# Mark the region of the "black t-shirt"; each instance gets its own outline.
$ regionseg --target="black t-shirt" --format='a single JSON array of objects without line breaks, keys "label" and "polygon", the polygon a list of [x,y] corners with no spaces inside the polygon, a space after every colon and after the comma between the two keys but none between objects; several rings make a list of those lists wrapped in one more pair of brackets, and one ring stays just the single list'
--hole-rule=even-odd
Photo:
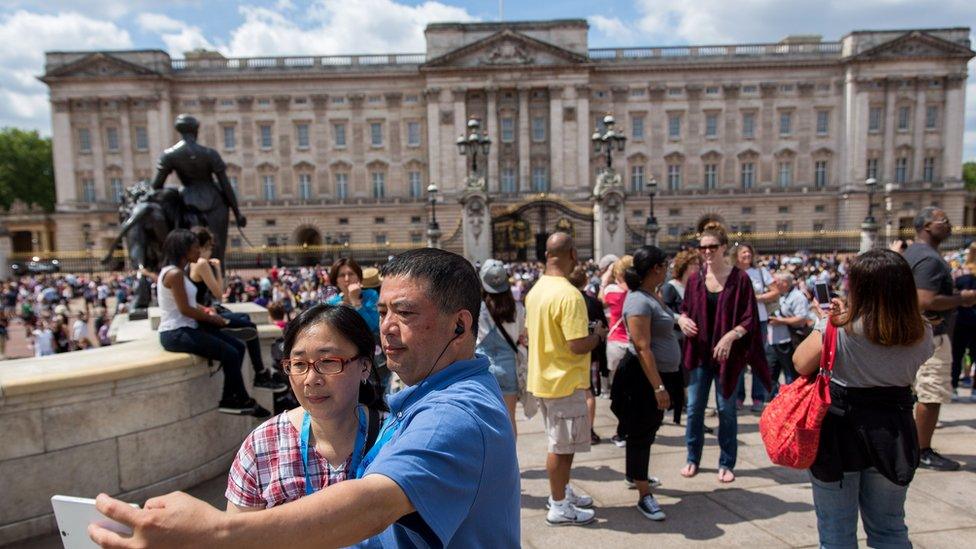
[{"label": "black t-shirt", "polygon": [[[953,283],[950,267],[935,248],[923,242],[916,242],[907,248],[903,254],[912,269],[917,288],[932,291],[939,295],[953,296]],[[941,335],[947,333],[947,325],[951,322],[954,310],[946,311],[924,311],[925,317],[934,322],[933,335]]]},{"label": "black t-shirt", "polygon": [[[968,329],[976,328],[976,307],[960,307],[957,314],[956,323],[956,328],[965,327]],[[960,291],[965,290],[976,290],[976,276],[967,273],[958,277],[955,282],[955,288]]]}]

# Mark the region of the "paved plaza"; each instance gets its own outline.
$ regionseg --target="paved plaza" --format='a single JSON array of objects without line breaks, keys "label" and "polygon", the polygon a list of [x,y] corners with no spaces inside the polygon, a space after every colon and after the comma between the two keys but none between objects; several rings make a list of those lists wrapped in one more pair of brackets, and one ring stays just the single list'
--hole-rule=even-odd
[{"label": "paved plaza", "polygon": [[[733,485],[719,485],[716,478],[717,438],[708,434],[701,473],[691,480],[678,475],[685,458],[683,428],[667,422],[660,431],[652,452],[651,473],[661,479],[664,486],[654,491],[668,517],[665,522],[650,522],[636,511],[636,491],[626,489],[623,479],[625,451],[607,442],[594,447],[590,453],[577,455],[573,473],[574,483],[595,498],[598,522],[584,527],[549,527],[545,521],[545,506],[548,490],[545,462],[546,443],[540,417],[520,420],[519,457],[522,473],[522,544],[526,548],[607,547],[749,547],[812,547],[818,542],[808,474],[772,465],[766,457],[758,432],[758,416],[744,410],[740,417],[737,480]],[[916,548],[956,548],[968,546],[967,540],[976,539],[976,404],[956,403],[944,409],[942,426],[936,433],[937,450],[964,463],[961,471],[949,473],[920,470],[910,489],[907,507],[909,529]],[[224,476],[190,490],[195,495],[223,508]],[[612,434],[615,423],[607,400],[598,399],[597,432],[606,438]],[[11,546],[24,549],[43,549],[61,547],[57,537],[51,536]],[[717,417],[708,417],[705,424],[717,428]]]}]

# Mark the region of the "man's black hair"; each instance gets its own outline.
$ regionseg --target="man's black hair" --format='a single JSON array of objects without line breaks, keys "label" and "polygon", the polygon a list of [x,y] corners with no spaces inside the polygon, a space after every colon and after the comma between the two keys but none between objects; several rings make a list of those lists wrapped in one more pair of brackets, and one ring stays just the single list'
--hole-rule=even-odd
[{"label": "man's black hair", "polygon": [[393,277],[409,277],[425,281],[427,285],[427,296],[443,313],[454,313],[462,309],[470,311],[472,318],[471,333],[477,333],[481,301],[481,285],[479,277],[473,266],[463,257],[455,253],[433,248],[417,248],[397,255],[382,267],[381,273],[384,278]]}]

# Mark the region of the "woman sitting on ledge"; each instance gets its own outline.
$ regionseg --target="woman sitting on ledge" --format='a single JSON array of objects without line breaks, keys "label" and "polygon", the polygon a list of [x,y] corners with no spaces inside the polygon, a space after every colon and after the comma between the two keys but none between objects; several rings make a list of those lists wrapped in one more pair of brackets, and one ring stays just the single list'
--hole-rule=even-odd
[{"label": "woman sitting on ledge", "polygon": [[284,357],[282,367],[288,374],[291,386],[301,406],[267,420],[246,438],[230,470],[226,493],[228,512],[243,512],[264,509],[295,500],[342,481],[356,478],[360,463],[377,438],[386,408],[372,380],[374,340],[367,324],[355,310],[349,307],[320,304],[305,311],[289,324],[284,339]]},{"label": "woman sitting on ledge", "polygon": [[167,235],[163,248],[166,264],[160,272],[157,285],[158,301],[161,312],[161,321],[158,328],[161,345],[168,351],[189,353],[219,361],[224,373],[223,393],[218,408],[220,412],[239,415],[249,414],[261,418],[271,416],[269,412],[257,404],[248,394],[242,378],[242,366],[245,344],[220,330],[229,324],[228,320],[216,314],[207,312],[196,303],[197,288],[186,273],[188,265],[195,263],[200,258],[200,246],[196,235],[189,230],[177,229]]}]

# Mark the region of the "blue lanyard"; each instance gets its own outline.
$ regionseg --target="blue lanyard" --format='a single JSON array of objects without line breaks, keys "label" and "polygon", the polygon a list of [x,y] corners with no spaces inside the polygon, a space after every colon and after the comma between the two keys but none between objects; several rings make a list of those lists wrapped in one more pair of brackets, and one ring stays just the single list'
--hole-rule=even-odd
[{"label": "blue lanyard", "polygon": [[372,447],[362,460],[357,469],[355,478],[362,478],[365,471],[374,460],[384,445],[389,442],[399,425],[399,421],[395,420],[395,414],[390,413],[383,425],[380,434]]},{"label": "blue lanyard", "polygon": [[[309,449],[308,444],[311,428],[311,418],[309,413],[305,410],[300,435],[300,448],[302,460],[305,485],[305,495],[312,495],[316,490],[313,486],[310,478],[308,462]],[[357,413],[359,421],[359,425],[352,455],[350,466],[347,472],[347,478],[350,473],[356,473],[361,460],[367,434],[367,421],[363,406],[357,406]]]}]

